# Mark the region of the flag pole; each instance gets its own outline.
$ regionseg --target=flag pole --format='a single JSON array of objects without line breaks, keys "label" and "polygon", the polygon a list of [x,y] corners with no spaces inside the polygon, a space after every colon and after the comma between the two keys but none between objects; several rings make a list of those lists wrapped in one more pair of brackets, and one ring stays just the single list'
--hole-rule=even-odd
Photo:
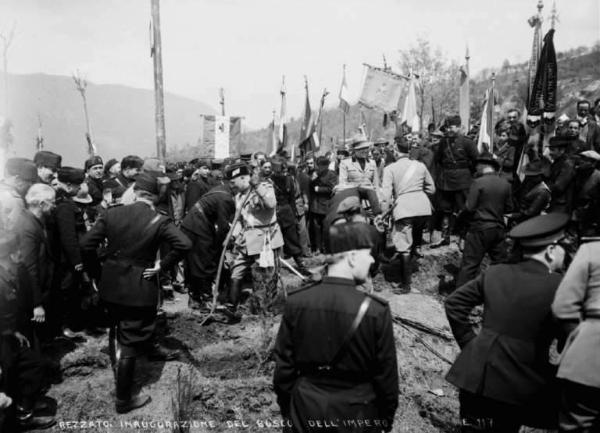
[{"label": "flag pole", "polygon": [[160,23],[159,0],[151,0],[153,39],[154,44],[152,53],[154,73],[155,105],[155,121],[156,133],[157,155],[159,159],[164,160],[166,156],[166,144],[165,121],[164,104],[163,81],[162,51]]},{"label": "flag pole", "polygon": [[491,109],[491,127],[492,135],[490,138],[490,153],[494,154],[493,153],[495,133],[495,124],[494,120],[495,108],[495,72],[492,72],[491,81],[492,79],[491,94],[491,104],[492,102]]},{"label": "flag pole", "polygon": [[[342,110],[343,114],[343,143],[345,147],[346,135],[346,109]],[[343,81],[345,80],[346,74],[346,64],[343,64]]]}]

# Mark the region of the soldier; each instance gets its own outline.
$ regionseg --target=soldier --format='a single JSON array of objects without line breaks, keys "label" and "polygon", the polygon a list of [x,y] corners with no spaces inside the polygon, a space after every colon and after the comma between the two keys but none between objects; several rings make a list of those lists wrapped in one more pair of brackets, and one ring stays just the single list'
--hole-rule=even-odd
[{"label": "soldier", "polygon": [[10,231],[16,228],[20,214],[25,208],[23,198],[30,186],[37,181],[37,168],[33,162],[24,158],[11,158],[6,161],[4,172],[4,178],[0,184],[0,219],[1,229]]},{"label": "soldier", "polygon": [[391,209],[393,222],[392,237],[395,249],[400,259],[401,273],[402,277],[401,286],[394,285],[394,293],[406,293],[411,291],[411,255],[413,239],[412,234],[414,218],[431,215],[431,204],[428,196],[435,194],[435,184],[429,172],[423,163],[409,159],[409,144],[405,141],[398,144],[398,160],[384,168],[382,192],[382,210],[386,212]]},{"label": "soldier", "polygon": [[566,139],[558,137],[551,137],[548,145],[550,157],[552,161],[546,178],[546,182],[551,192],[551,200],[549,212],[556,212],[569,213],[572,207],[573,185],[573,181],[575,174],[574,164],[567,156],[566,149],[570,143]]},{"label": "soldier", "polygon": [[373,432],[390,431],[398,403],[398,374],[391,313],[386,301],[355,289],[356,285],[366,282],[373,259],[370,253],[373,242],[368,225],[363,223],[344,223],[330,227],[329,239],[328,275],[319,284],[299,289],[289,294],[274,348],[275,361],[274,386],[282,416],[288,421],[286,431],[297,432],[316,431],[311,422],[329,426],[336,431]]},{"label": "soldier", "polygon": [[467,195],[472,179],[472,173],[478,153],[475,143],[461,134],[460,130],[461,120],[459,115],[449,117],[446,121],[446,133],[439,146],[435,158],[438,174],[436,187],[439,191],[438,200],[443,215],[442,224],[442,237],[440,241],[430,246],[434,249],[444,245],[449,245],[452,221],[452,217],[464,209]]},{"label": "soldier", "polygon": [[525,178],[516,191],[516,200],[518,208],[510,217],[511,222],[519,223],[525,220],[539,215],[547,209],[551,200],[551,195],[550,190],[543,180],[544,171],[541,159],[527,164],[524,171]]},{"label": "soldier", "polygon": [[199,309],[203,304],[212,299],[212,285],[217,272],[224,242],[235,213],[234,190],[232,184],[218,185],[202,196],[194,205],[187,214],[182,223],[182,230],[192,242],[192,248],[187,254],[185,263],[186,267],[186,281],[189,287],[189,295],[188,306],[193,309]]},{"label": "soldier", "polygon": [[44,183],[50,185],[56,176],[57,171],[61,166],[62,157],[55,153],[48,151],[40,151],[35,154],[33,162],[36,164],[38,171],[39,182]]},{"label": "soldier", "polygon": [[251,170],[244,162],[230,165],[227,171],[227,177],[237,191],[235,199],[237,208],[241,209],[240,218],[237,222],[233,233],[235,239],[234,252],[235,256],[231,269],[231,282],[225,314],[229,313],[231,323],[239,322],[242,318],[237,312],[237,307],[240,301],[242,282],[253,263],[257,261],[260,268],[267,269],[274,269],[278,266],[279,250],[284,244],[282,233],[278,223],[276,211],[277,203],[273,186],[270,182],[262,181],[255,186],[250,185]]},{"label": "soldier", "polygon": [[88,186],[89,193],[92,198],[91,206],[96,206],[102,201],[103,197],[102,193],[103,189],[103,162],[101,156],[93,156],[84,162],[84,170],[86,173],[86,182]]},{"label": "soldier", "polygon": [[[447,375],[447,380],[459,388],[460,413],[463,432],[483,431],[509,433],[518,432],[521,425],[550,429],[555,421],[554,405],[557,397],[552,391],[554,371],[549,361],[549,348],[555,336],[551,311],[551,304],[561,279],[559,272],[563,266],[566,250],[562,241],[569,217],[563,214],[550,214],[535,217],[514,227],[509,235],[522,247],[523,259],[520,263],[492,265],[478,276],[459,288],[446,299],[445,308],[450,325],[461,352]],[[484,305],[482,328],[477,334],[468,318],[470,313],[476,305]]]},{"label": "soldier", "polygon": [[354,156],[341,161],[339,167],[339,179],[337,189],[343,189],[357,187],[366,193],[371,207],[372,212],[376,215],[382,213],[376,191],[380,183],[376,162],[368,158],[369,150],[372,144],[363,135],[357,135],[351,139],[350,146]]},{"label": "soldier", "polygon": [[505,246],[504,242],[505,232],[504,215],[512,211],[512,204],[511,187],[509,183],[498,175],[496,171],[499,167],[499,162],[489,154],[485,154],[476,159],[478,176],[471,185],[464,210],[470,213],[469,229],[466,236],[461,265],[457,280],[457,288],[477,276],[482,261],[486,253],[490,255],[492,263],[501,263],[505,258]]},{"label": "soldier", "polygon": [[561,395],[559,417],[560,432],[573,432],[588,433],[597,432],[600,427],[600,359],[598,351],[600,336],[600,263],[597,259],[600,255],[600,244],[597,240],[581,245],[567,271],[557,291],[551,308],[563,329],[563,338],[559,342],[559,351],[563,345],[564,338],[568,337],[561,354],[557,377],[561,380],[560,385]]},{"label": "soldier", "polygon": [[[169,268],[178,261],[183,253],[191,248],[191,242],[174,225],[168,218],[156,212],[154,206],[158,199],[159,189],[157,177],[148,173],[138,175],[134,188],[136,200],[133,204],[109,208],[103,216],[99,218],[94,226],[82,239],[81,246],[85,251],[93,251],[107,239],[108,244],[105,263],[98,289],[101,300],[105,303],[111,323],[111,332],[109,336],[109,349],[116,376],[116,412],[125,413],[147,404],[150,400],[149,396],[132,396],[132,387],[136,358],[151,342],[156,324],[156,319],[159,289],[158,273]],[[171,250],[159,261],[155,262],[158,250],[162,243],[170,244]],[[114,345],[115,331],[118,351]]]}]

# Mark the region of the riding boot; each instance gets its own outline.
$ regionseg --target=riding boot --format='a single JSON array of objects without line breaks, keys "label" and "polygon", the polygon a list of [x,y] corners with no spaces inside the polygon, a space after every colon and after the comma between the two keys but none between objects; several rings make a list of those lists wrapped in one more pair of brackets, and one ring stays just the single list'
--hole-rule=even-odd
[{"label": "riding boot", "polygon": [[229,299],[229,303],[224,306],[226,307],[219,310],[227,317],[229,324],[233,324],[241,322],[241,314],[237,313],[237,308],[240,302],[241,292],[243,280],[239,279],[231,279],[230,283],[228,301]]},{"label": "riding boot", "polygon": [[109,357],[114,376],[116,381],[117,360],[118,360],[117,350],[116,331],[116,326],[111,326],[109,329],[108,347]]},{"label": "riding boot", "polygon": [[408,253],[401,254],[402,269],[403,267],[402,278],[402,288],[405,293],[410,293],[411,291],[412,272],[411,265],[411,255]]},{"label": "riding boot", "polygon": [[115,405],[117,413],[126,413],[145,405],[151,401],[151,397],[147,396],[137,395],[132,397],[132,390],[134,373],[136,361],[136,357],[129,357],[125,358],[120,358],[118,362],[116,388],[116,403]]},{"label": "riding boot", "polygon": [[430,245],[430,248],[438,248],[442,246],[449,245],[450,243],[450,214],[444,214],[442,221],[441,238],[439,241]]}]

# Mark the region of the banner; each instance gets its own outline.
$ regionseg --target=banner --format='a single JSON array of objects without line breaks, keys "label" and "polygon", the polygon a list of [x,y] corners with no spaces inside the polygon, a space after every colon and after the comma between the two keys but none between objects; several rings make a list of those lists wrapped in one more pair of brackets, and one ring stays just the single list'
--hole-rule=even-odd
[{"label": "banner", "polygon": [[469,66],[467,62],[465,65],[460,68],[459,100],[459,114],[461,118],[463,130],[464,133],[468,133],[470,129],[470,95],[469,72]]},{"label": "banner", "polygon": [[399,102],[405,82],[405,78],[390,72],[375,68],[367,65],[367,71],[361,95],[358,102],[371,109],[378,109],[388,113],[397,110]]},{"label": "banner", "polygon": [[417,83],[413,75],[410,80],[407,94],[401,116],[401,124],[405,124],[410,128],[411,132],[418,132],[420,129],[420,120],[417,107],[416,91],[416,87]]},{"label": "banner", "polygon": [[212,115],[201,115],[202,123],[201,134],[198,142],[202,149],[202,156],[209,158],[227,158],[234,154],[238,155],[241,142],[241,117],[218,116]]}]

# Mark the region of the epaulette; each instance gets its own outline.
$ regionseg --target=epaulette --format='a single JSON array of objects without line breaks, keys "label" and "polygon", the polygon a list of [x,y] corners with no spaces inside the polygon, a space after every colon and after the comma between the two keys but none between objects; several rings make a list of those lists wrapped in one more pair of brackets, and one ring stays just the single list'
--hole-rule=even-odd
[{"label": "epaulette", "polygon": [[383,298],[378,296],[371,293],[365,293],[366,295],[385,306],[386,306],[390,303],[385,299]]},{"label": "epaulette", "polygon": [[288,291],[287,295],[290,296],[314,287],[320,284],[322,282],[320,281],[311,281],[302,285],[302,286],[291,291]]}]

